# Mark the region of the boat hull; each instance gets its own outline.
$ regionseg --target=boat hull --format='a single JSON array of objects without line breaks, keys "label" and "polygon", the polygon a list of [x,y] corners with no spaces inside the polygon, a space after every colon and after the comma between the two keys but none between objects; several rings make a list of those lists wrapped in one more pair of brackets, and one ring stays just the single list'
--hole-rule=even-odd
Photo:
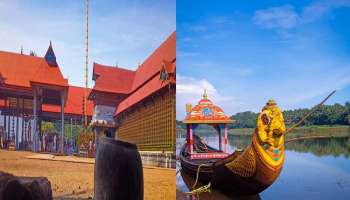
[{"label": "boat hull", "polygon": [[[214,159],[210,160],[206,159],[198,160],[191,160],[186,154],[187,144],[185,144],[180,153],[180,160],[183,172],[196,179],[198,167],[199,171],[198,180],[205,184],[211,182],[212,187],[223,190],[227,192],[232,192],[238,194],[258,194],[270,186],[277,178],[282,170],[283,160],[282,160],[276,165],[272,165],[265,160],[263,156],[258,152],[262,150],[257,148],[253,138],[253,143],[242,152],[235,152],[223,159]],[[283,157],[280,159],[284,159],[284,155]]]}]

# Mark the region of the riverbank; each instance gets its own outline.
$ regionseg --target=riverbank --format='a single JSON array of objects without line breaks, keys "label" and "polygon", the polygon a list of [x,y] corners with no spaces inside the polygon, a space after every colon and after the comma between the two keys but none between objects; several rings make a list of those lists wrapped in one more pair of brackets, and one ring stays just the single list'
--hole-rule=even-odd
[{"label": "riverbank", "polygon": [[[17,176],[43,176],[48,178],[51,183],[54,199],[88,199],[93,197],[94,169],[94,165],[89,163],[81,163],[60,161],[56,161],[32,159],[26,157],[36,155],[32,152],[14,151],[0,150],[0,171],[4,171]],[[149,168],[145,167],[143,171],[144,175],[144,200],[157,199],[176,199],[175,170],[156,168]]]},{"label": "riverbank", "polygon": [[[325,125],[323,126],[307,126],[299,127],[293,130],[287,137],[288,138],[292,137],[292,138],[296,137],[307,136],[322,136],[343,137],[350,136],[350,126],[329,126]],[[234,129],[229,129],[228,132],[229,135],[238,136],[251,136],[254,132],[255,128],[238,128]],[[195,130],[200,133],[201,136],[208,136],[212,135],[215,131],[216,130],[206,129],[197,129],[199,130]],[[177,133],[177,137],[186,137],[186,130],[178,126],[176,131]]]},{"label": "riverbank", "polygon": [[[328,126],[324,125],[326,126],[311,126],[299,127],[295,129],[289,134],[288,133],[288,137],[311,136],[325,136],[342,137],[349,136],[350,134],[350,126]],[[229,135],[251,135],[255,132],[253,128],[241,128],[239,129],[230,129],[228,132]]]}]

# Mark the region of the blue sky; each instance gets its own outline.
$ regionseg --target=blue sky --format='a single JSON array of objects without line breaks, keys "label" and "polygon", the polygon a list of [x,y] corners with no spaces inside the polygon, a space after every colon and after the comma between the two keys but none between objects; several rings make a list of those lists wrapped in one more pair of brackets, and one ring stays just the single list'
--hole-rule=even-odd
[{"label": "blue sky", "polygon": [[[16,52],[20,52],[21,45],[23,46],[25,54],[29,54],[29,50],[34,50],[38,56],[44,56],[51,39],[55,53],[62,72],[65,78],[69,78],[70,84],[83,86],[84,82],[83,69],[85,61],[84,53],[85,31],[85,0],[67,0],[53,1],[33,0],[29,1],[9,0],[0,0],[0,50]],[[112,0],[108,1],[104,0],[90,0],[89,30],[89,87],[94,86],[91,80],[92,66],[93,62],[110,65],[118,65],[125,68],[136,69],[139,63],[142,63],[176,28],[176,5],[175,0],[149,0],[145,1],[141,0]]]},{"label": "blue sky", "polygon": [[336,102],[343,103],[350,100],[350,1],[248,1],[220,1],[220,3],[206,0],[196,1],[177,0],[177,118],[182,119],[185,113],[185,103],[196,104],[205,88],[209,91],[209,97],[229,114],[249,110],[258,112],[269,98],[274,98],[283,109],[290,109],[313,106],[334,89],[338,90],[336,94],[327,104]]}]

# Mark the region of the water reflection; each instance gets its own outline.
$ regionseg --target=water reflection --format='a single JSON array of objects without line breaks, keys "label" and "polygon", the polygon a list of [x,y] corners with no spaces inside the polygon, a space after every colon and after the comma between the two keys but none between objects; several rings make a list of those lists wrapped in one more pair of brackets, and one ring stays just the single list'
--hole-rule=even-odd
[{"label": "water reflection", "polygon": [[288,150],[292,150],[298,152],[309,152],[317,156],[324,156],[331,155],[336,157],[341,156],[345,156],[347,159],[350,155],[350,138],[348,137],[341,137],[337,138],[324,138],[305,140],[296,141],[288,143],[286,146]]},{"label": "water reflection", "polygon": [[[177,199],[186,199],[191,200],[195,199],[206,200],[218,199],[223,200],[259,200],[261,199],[259,195],[244,195],[246,196],[224,193],[222,192],[211,188],[209,192],[199,194],[198,196],[194,195],[188,195],[182,192],[183,193],[178,192],[178,195],[182,195]],[[181,173],[181,177],[185,185],[184,191],[188,192],[188,188],[192,188],[196,180],[192,178],[184,173]],[[195,187],[197,188],[201,186],[203,186],[204,185],[200,183]]]},{"label": "water reflection", "polygon": [[[286,158],[283,170],[280,176],[275,183],[266,190],[258,195],[254,196],[235,196],[232,194],[225,194],[219,191],[211,189],[211,193],[202,193],[199,199],[292,199],[348,199],[350,192],[350,137],[331,137],[329,138],[324,138],[304,140],[300,140],[291,142],[286,145]],[[177,176],[178,199],[191,199],[188,195],[184,195],[181,191],[188,192],[193,184],[194,180],[185,174],[178,173]],[[237,148],[244,148],[251,143],[251,137],[242,135],[238,136],[229,135],[229,151],[232,152]],[[208,144],[214,147],[218,148],[218,137],[213,137],[203,136]],[[184,138],[177,138],[177,149],[178,151],[185,141]]]}]

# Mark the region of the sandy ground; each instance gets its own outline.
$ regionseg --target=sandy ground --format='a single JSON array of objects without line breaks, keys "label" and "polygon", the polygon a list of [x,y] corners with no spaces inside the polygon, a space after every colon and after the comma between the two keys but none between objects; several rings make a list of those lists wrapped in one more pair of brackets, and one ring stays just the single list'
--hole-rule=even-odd
[{"label": "sandy ground", "polygon": [[[40,160],[25,158],[34,154],[30,152],[10,151],[0,150],[0,171],[4,171],[19,176],[43,176],[48,178],[51,183],[54,199],[87,199],[93,197],[93,189],[94,165],[87,163],[78,163],[58,161]],[[159,199],[171,200],[176,198],[176,179],[175,170],[155,168],[150,168],[144,167],[144,200]]]}]

